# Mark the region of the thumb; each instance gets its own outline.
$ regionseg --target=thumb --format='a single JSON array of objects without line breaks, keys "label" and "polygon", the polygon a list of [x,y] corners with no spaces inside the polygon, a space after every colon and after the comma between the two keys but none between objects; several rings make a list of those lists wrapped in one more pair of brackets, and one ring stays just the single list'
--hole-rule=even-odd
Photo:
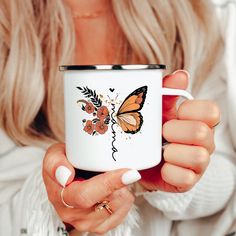
[{"label": "thumb", "polygon": [[75,176],[75,170],[66,157],[65,148],[65,144],[63,143],[53,144],[47,151],[43,162],[43,170],[44,174],[48,175],[48,176],[59,184],[64,187],[72,182]]},{"label": "thumb", "polygon": [[[178,70],[173,73],[168,75],[163,78],[163,87],[170,88],[179,89],[183,89],[184,91],[187,87],[188,86],[189,74],[187,71],[183,70]],[[177,96],[172,96],[166,95],[168,96],[163,96],[163,123],[164,123],[169,120],[174,119],[177,117],[177,113],[176,104],[178,100],[179,97]]]}]

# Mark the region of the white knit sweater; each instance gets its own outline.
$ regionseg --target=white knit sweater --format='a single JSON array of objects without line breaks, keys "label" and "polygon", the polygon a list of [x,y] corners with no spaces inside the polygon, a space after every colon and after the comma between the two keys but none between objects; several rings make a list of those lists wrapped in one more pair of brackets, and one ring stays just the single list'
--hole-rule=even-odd
[{"label": "white knit sweater", "polygon": [[[183,193],[147,192],[143,193],[135,185],[137,198],[134,206],[123,223],[115,229],[108,233],[109,236],[179,236],[223,236],[236,230],[233,224],[236,219],[236,195],[235,191],[236,183],[236,156],[235,152],[236,144],[236,101],[234,97],[236,85],[236,81],[234,77],[236,65],[236,19],[236,1],[229,1],[215,0],[227,37],[227,47],[226,58],[228,69],[227,81],[221,80],[208,80],[199,94],[198,98],[211,99],[217,101],[221,108],[222,114],[222,121],[216,130],[216,151],[212,156],[208,169],[197,185],[190,192]],[[18,147],[8,138],[4,132],[0,130],[0,236],[53,236],[66,235],[64,224],[60,220],[47,198],[46,192],[41,175],[41,165],[45,151],[35,147]]]}]

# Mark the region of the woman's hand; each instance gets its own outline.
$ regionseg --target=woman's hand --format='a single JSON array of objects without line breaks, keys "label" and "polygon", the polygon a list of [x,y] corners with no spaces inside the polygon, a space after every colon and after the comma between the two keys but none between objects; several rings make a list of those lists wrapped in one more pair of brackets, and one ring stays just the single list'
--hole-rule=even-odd
[{"label": "woman's hand", "polygon": [[[200,179],[207,167],[210,159],[210,155],[214,150],[214,126],[219,123],[220,117],[220,113],[216,104],[212,102],[204,100],[192,100],[183,102],[179,107],[177,111],[176,104],[178,97],[165,96],[163,100],[163,138],[169,143],[163,147],[163,161],[157,166],[146,170],[140,171],[142,178],[139,182],[145,188],[148,190],[160,190],[170,192],[184,192],[190,190]],[[184,71],[177,71],[176,73],[169,75],[164,78],[164,87],[176,88],[181,89],[186,89],[188,82],[188,74]]]},{"label": "woman's hand", "polygon": [[[76,173],[73,168],[66,158],[64,144],[56,144],[49,148],[45,156],[43,164],[43,177],[49,199],[63,222],[70,224],[79,232],[91,232],[99,234],[103,234],[119,225],[123,221],[132,205],[134,201],[134,195],[128,190],[127,185],[139,180],[141,177],[137,171],[133,170],[121,169],[104,173],[96,176],[87,180],[77,180],[72,182]],[[111,214],[104,208],[99,211],[95,211],[95,205],[104,200],[109,201],[109,205],[113,213]],[[63,198],[66,203],[74,207],[75,208],[67,208],[62,202],[61,196],[62,186],[66,186],[63,193]]]}]

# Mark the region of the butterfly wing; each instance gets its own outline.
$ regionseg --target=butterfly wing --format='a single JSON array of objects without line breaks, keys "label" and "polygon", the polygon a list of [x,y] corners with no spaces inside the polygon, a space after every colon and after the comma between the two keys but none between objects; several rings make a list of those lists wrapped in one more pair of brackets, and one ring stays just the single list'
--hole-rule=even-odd
[{"label": "butterfly wing", "polygon": [[142,109],[144,103],[146,98],[147,88],[147,86],[144,86],[137,89],[129,95],[128,96],[124,101],[120,107],[117,113],[117,115],[128,112],[138,111]]},{"label": "butterfly wing", "polygon": [[140,112],[139,112],[142,108],[144,104],[146,97],[147,90],[147,86],[144,86],[137,89],[128,96],[124,101],[120,107],[117,113],[117,122],[122,129],[125,133],[132,133],[132,134],[136,133],[140,130],[143,123],[143,118]]},{"label": "butterfly wing", "polygon": [[134,134],[138,132],[141,128],[143,122],[143,118],[140,112],[130,112],[132,113],[127,113],[121,114],[118,116],[117,117],[117,122],[118,124],[122,129],[125,133],[129,133]]}]

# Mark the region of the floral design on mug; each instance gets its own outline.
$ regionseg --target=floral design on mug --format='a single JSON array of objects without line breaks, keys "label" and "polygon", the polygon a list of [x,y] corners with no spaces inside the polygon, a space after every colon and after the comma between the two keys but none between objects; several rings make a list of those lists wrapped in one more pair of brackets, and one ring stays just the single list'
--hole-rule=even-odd
[{"label": "floral design on mug", "polygon": [[108,131],[108,126],[103,122],[105,121],[101,121],[101,120],[97,122],[95,126],[95,130],[100,134],[102,134],[106,133],[107,129]]},{"label": "floral design on mug", "polygon": [[91,120],[87,120],[85,126],[83,130],[89,134],[91,135],[94,131],[95,126]]},{"label": "floral design on mug", "polygon": [[[116,133],[113,125],[118,125],[123,132],[130,134],[135,134],[140,131],[143,124],[143,117],[140,111],[141,111],[145,101],[148,87],[146,85],[135,90],[124,99],[117,112],[116,111],[116,106],[113,100],[108,96],[107,97],[112,101],[110,102],[111,106],[111,113],[107,106],[103,105],[101,100],[97,94],[95,90],[94,91],[86,87],[77,87],[82,93],[85,97],[89,99],[88,101],[82,99],[77,101],[77,103],[83,103],[82,110],[89,114],[93,114],[95,118],[91,120],[84,119],[83,122],[85,125],[83,130],[90,135],[102,135],[107,132],[110,121],[111,121],[112,143],[112,158],[116,161],[114,155],[118,151],[114,144],[116,140]],[[112,93],[115,89],[110,90]]]},{"label": "floral design on mug", "polygon": [[84,129],[82,129],[90,135],[96,135],[100,134],[102,135],[106,133],[108,129],[108,125],[110,121],[110,116],[109,111],[107,107],[103,105],[101,100],[98,96],[95,90],[94,91],[86,87],[80,88],[82,87],[77,87],[88,100],[86,100],[82,99],[77,101],[77,103],[82,103],[82,105],[81,109],[87,113],[93,115],[93,119],[92,120],[88,120],[84,119],[83,122],[84,124],[85,122]]},{"label": "floral design on mug", "polygon": [[104,120],[109,114],[108,108],[105,106],[103,106],[99,108],[97,112],[97,115],[99,119]]},{"label": "floral design on mug", "polygon": [[95,108],[91,102],[87,102],[87,103],[85,107],[85,111],[89,114],[93,113],[95,109]]}]

